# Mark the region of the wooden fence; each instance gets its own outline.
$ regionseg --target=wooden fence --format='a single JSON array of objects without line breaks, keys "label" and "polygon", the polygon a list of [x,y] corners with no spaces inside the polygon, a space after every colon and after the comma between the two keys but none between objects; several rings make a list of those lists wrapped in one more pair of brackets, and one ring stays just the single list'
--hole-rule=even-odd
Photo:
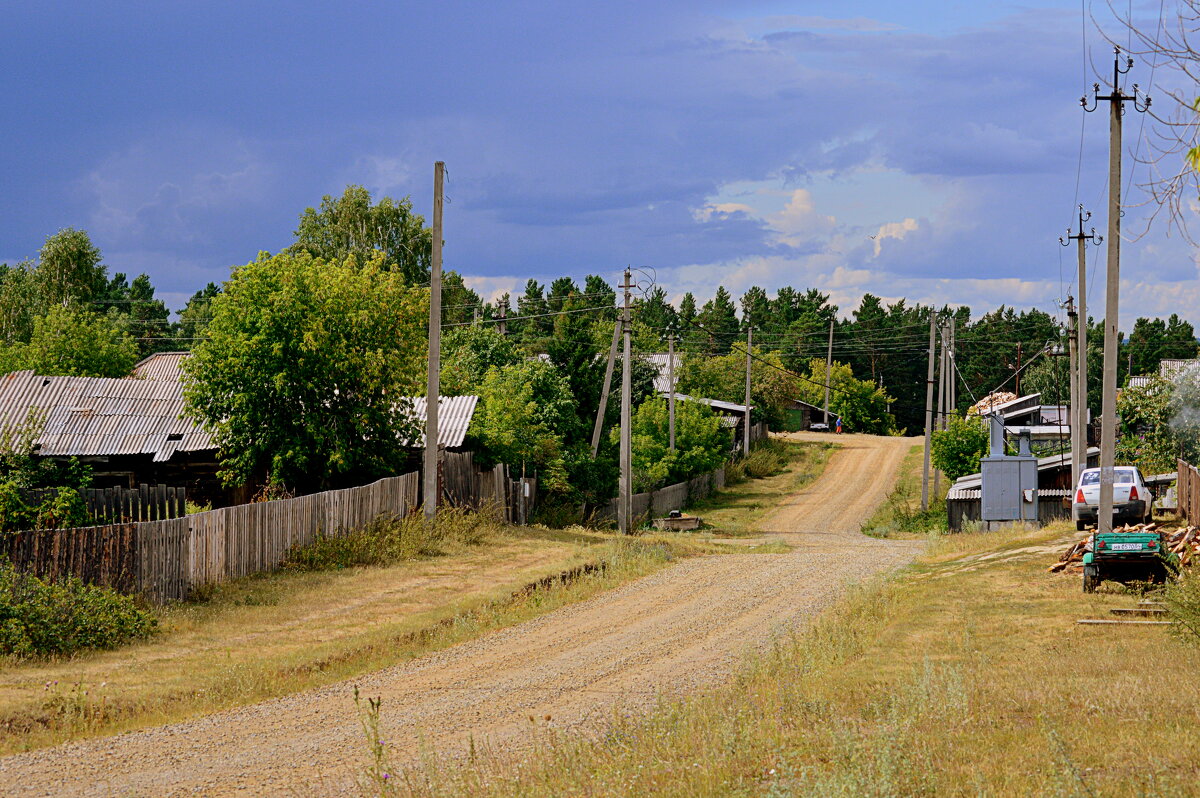
[{"label": "wooden fence", "polygon": [[505,523],[526,523],[534,505],[537,481],[531,477],[511,479],[507,467],[498,464],[490,470],[480,470],[474,463],[473,452],[448,452],[443,455],[442,466],[442,493],[447,504],[478,509],[489,506],[502,509]]},{"label": "wooden fence", "polygon": [[[725,471],[723,467],[715,471],[704,474],[682,483],[677,483],[654,491],[636,494],[631,497],[632,514],[635,519],[666,516],[671,510],[681,510],[725,486]],[[617,519],[619,500],[613,499],[598,510],[597,515],[602,518]]]},{"label": "wooden fence", "polygon": [[311,542],[320,534],[342,534],[383,516],[403,517],[419,504],[419,474],[411,473],[355,488],[314,494],[291,499],[241,505],[170,519],[69,530],[44,530],[19,533],[11,539],[8,553],[18,568],[51,578],[70,575],[128,592],[140,592],[156,603],[185,598],[199,586],[228,580],[277,567],[290,547]]},{"label": "wooden fence", "polygon": [[[154,521],[180,517],[186,515],[186,488],[143,484],[133,489],[114,487],[99,489],[88,489],[82,492],[89,518],[97,524],[117,524],[142,521]],[[43,500],[55,497],[59,488],[39,488],[25,492],[25,500],[33,504],[40,504]]]},{"label": "wooden fence", "polygon": [[1200,471],[1194,466],[1180,459],[1177,463],[1177,480],[1176,485],[1178,514],[1190,524],[1194,524],[1200,517]]}]

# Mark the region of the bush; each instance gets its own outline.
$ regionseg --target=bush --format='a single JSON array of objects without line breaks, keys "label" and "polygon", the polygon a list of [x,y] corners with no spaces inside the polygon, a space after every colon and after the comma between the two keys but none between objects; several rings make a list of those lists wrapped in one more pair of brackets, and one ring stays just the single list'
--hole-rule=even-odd
[{"label": "bush", "polygon": [[345,535],[322,535],[310,544],[294,547],[285,555],[283,568],[304,571],[335,569],[357,566],[382,566],[423,557],[438,556],[444,553],[444,547],[453,544],[480,545],[499,525],[493,512],[474,512],[459,508],[440,510],[436,520],[429,524],[420,514],[401,519],[381,518]]},{"label": "bush", "polygon": [[1177,582],[1167,587],[1165,595],[1165,602],[1172,619],[1176,622],[1171,628],[1172,632],[1186,641],[1200,645],[1200,575],[1185,571]]},{"label": "bush", "polygon": [[931,446],[931,459],[933,466],[939,469],[952,482],[963,476],[979,472],[981,459],[988,454],[989,446],[989,434],[984,421],[977,417],[963,419],[953,414],[948,421],[946,430],[933,432]]},{"label": "bush", "polygon": [[109,649],[154,634],[158,621],[151,613],[139,607],[134,598],[103,587],[88,585],[73,577],[54,583],[17,571],[11,563],[0,561],[0,653],[22,657],[41,655],[67,654],[86,649]]}]

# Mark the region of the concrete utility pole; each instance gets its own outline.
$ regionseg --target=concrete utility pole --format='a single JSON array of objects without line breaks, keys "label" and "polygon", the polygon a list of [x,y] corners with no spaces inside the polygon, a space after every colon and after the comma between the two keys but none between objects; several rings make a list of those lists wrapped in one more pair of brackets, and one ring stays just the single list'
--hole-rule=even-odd
[{"label": "concrete utility pole", "polygon": [[632,534],[632,503],[631,428],[631,323],[630,315],[631,281],[631,271],[627,268],[624,273],[623,289],[624,299],[620,326],[623,334],[623,361],[621,396],[620,442],[620,466],[618,523],[619,531],[623,534]]},{"label": "concrete utility pole", "polygon": [[824,404],[824,422],[828,428],[829,420],[830,388],[831,374],[832,350],[835,316],[831,316],[828,339],[826,370],[825,381]]},{"label": "concrete utility pole", "polygon": [[1112,527],[1114,470],[1116,439],[1116,409],[1119,308],[1119,275],[1122,155],[1122,119],[1125,102],[1132,102],[1139,112],[1147,111],[1151,102],[1148,96],[1141,100],[1138,85],[1134,83],[1132,95],[1125,94],[1120,87],[1120,76],[1132,69],[1133,59],[1128,57],[1122,70],[1120,52],[1119,46],[1115,51],[1111,95],[1099,95],[1099,84],[1094,84],[1094,105],[1089,109],[1086,95],[1080,101],[1086,112],[1094,111],[1102,100],[1110,103],[1110,143],[1109,164],[1108,245],[1106,271],[1105,337],[1102,388],[1102,428],[1100,462],[1101,476],[1097,531],[1101,533],[1111,532]]},{"label": "concrete utility pole", "polygon": [[952,414],[956,412],[957,404],[957,380],[956,351],[956,319],[952,314],[949,320],[950,338],[949,364],[950,368],[949,393],[949,412]]},{"label": "concrete utility pole", "polygon": [[[935,428],[943,431],[946,427],[945,416],[947,401],[947,342],[948,334],[946,325],[939,325],[939,332],[941,343],[941,348],[939,358],[939,369],[937,399],[937,413],[935,419]],[[940,470],[935,468],[933,472],[933,495],[935,499],[940,494]]]},{"label": "concrete utility pole", "polygon": [[674,363],[675,359],[674,350],[675,336],[673,332],[668,335],[668,370],[669,392],[668,404],[669,416],[669,451],[675,451],[675,386]]},{"label": "concrete utility pole", "polygon": [[1014,374],[1015,380],[1014,391],[1019,398],[1021,395],[1020,386],[1023,352],[1023,342],[1017,342],[1017,352],[1016,369]]},{"label": "concrete utility pole", "polygon": [[1060,245],[1069,246],[1072,239],[1077,243],[1077,281],[1078,307],[1076,324],[1074,388],[1077,401],[1072,403],[1071,427],[1072,431],[1073,470],[1076,486],[1080,473],[1087,468],[1088,381],[1088,354],[1087,347],[1088,325],[1087,299],[1086,245],[1090,241],[1098,246],[1103,240],[1103,236],[1097,236],[1093,227],[1090,233],[1084,235],[1084,223],[1091,219],[1091,214],[1081,204],[1078,209],[1079,219],[1078,233],[1072,235],[1068,228],[1066,239],[1060,238]]},{"label": "concrete utility pole", "polygon": [[438,161],[435,165],[432,231],[431,275],[429,313],[428,354],[425,444],[423,467],[423,502],[424,518],[431,520],[436,516],[439,494],[439,450],[438,417],[440,390],[441,273],[442,261],[444,162]]},{"label": "concrete utility pole", "polygon": [[592,455],[593,459],[597,458],[604,421],[606,415],[612,377],[621,331],[621,322],[617,320],[614,324],[614,331],[608,357],[604,380],[592,438]]},{"label": "concrete utility pole", "polygon": [[744,435],[743,446],[743,456],[748,456],[750,452],[751,422],[751,375],[752,353],[752,326],[747,327],[747,341],[745,387]]},{"label": "concrete utility pole", "polygon": [[934,358],[936,343],[936,333],[937,315],[936,311],[931,311],[926,388],[924,454],[922,488],[922,511],[927,510],[929,505],[929,483],[931,459],[931,450],[933,415],[934,377]]},{"label": "concrete utility pole", "polygon": [[1069,422],[1070,426],[1072,489],[1078,486],[1081,470],[1080,463],[1079,426],[1076,421],[1079,402],[1078,357],[1076,343],[1076,334],[1077,316],[1073,297],[1067,296],[1068,331]]},{"label": "concrete utility pole", "polygon": [[497,300],[498,314],[498,327],[499,333],[503,336],[507,336],[507,327],[506,323],[508,304],[507,297]]}]

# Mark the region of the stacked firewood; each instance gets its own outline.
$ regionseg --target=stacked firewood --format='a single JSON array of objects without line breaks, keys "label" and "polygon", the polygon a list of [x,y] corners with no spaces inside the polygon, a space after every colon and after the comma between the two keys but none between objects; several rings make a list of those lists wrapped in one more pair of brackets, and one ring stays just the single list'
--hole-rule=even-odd
[{"label": "stacked firewood", "polygon": [[[1164,548],[1167,552],[1177,555],[1181,566],[1189,566],[1194,559],[1200,563],[1200,527],[1194,526],[1172,528],[1160,527],[1157,523],[1126,525],[1112,528],[1114,533],[1159,532],[1164,533]],[[1083,555],[1090,549],[1091,535],[1068,546],[1057,562],[1048,568],[1048,572],[1079,572],[1082,568]]]}]

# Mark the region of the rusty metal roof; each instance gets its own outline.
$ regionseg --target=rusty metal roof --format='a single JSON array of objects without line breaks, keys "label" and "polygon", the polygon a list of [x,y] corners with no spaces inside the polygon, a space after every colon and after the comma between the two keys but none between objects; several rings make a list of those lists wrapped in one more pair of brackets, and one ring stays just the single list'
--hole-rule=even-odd
[{"label": "rusty metal roof", "polygon": [[134,367],[131,378],[140,379],[168,380],[179,381],[181,377],[181,368],[184,361],[189,357],[190,353],[185,351],[155,353],[138,362]]},{"label": "rusty metal roof", "polygon": [[150,454],[156,462],[167,461],[174,453],[212,450],[216,448],[210,436],[192,421],[181,418],[184,406],[182,384],[176,379],[142,379],[39,376],[30,371],[19,371],[0,377],[0,428],[11,429],[25,422],[33,409],[45,417],[42,433],[37,440],[40,454],[47,456],[103,456]]},{"label": "rusty metal roof", "polygon": [[[441,396],[438,405],[438,441],[440,447],[453,448],[461,447],[478,403],[478,396]],[[408,397],[412,403],[411,416],[419,420],[422,426],[420,434],[412,441],[405,441],[406,446],[423,447],[425,442],[424,425],[426,418],[426,397]]]}]

